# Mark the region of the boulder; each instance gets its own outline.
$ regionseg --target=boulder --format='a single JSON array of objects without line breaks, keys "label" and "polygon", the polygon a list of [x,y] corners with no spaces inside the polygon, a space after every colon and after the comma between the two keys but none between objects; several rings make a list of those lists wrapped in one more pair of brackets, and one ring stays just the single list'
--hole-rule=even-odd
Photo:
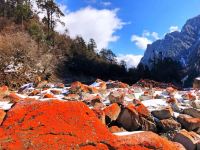
[{"label": "boulder", "polygon": [[63,98],[66,100],[72,101],[76,101],[80,100],[80,96],[77,94],[69,94]]},{"label": "boulder", "polygon": [[200,118],[194,118],[188,115],[182,114],[180,114],[177,119],[177,120],[182,126],[184,128],[189,131],[197,130],[200,126]]},{"label": "boulder", "polygon": [[43,98],[55,98],[55,96],[53,94],[47,93],[43,95]]},{"label": "boulder", "polygon": [[110,128],[109,126],[109,131],[112,133],[122,132],[127,131],[121,127],[121,128],[117,126],[111,126]]},{"label": "boulder", "polygon": [[194,101],[196,100],[196,96],[189,92],[183,95],[182,94],[182,98],[185,100],[189,100]]},{"label": "boulder", "polygon": [[107,86],[107,89],[116,88],[127,88],[130,86],[128,84],[117,81],[112,81],[108,82],[106,86]]},{"label": "boulder", "polygon": [[151,117],[151,113],[149,111],[145,105],[144,107],[144,103],[143,105],[139,100],[133,100],[133,104],[134,104],[133,108],[137,111],[139,115],[145,118],[150,118]]},{"label": "boulder", "polygon": [[15,93],[11,93],[7,96],[5,97],[9,98],[12,102],[18,102],[23,99],[24,98],[22,98]]},{"label": "boulder", "polygon": [[108,97],[111,103],[115,103],[122,104],[124,103],[124,99],[125,95],[123,92],[119,91],[114,91],[110,93]]},{"label": "boulder", "polygon": [[166,108],[161,108],[157,110],[155,110],[151,112],[153,116],[161,120],[164,119],[168,119],[172,117],[173,115],[173,109],[172,111],[171,107],[164,107]]},{"label": "boulder", "polygon": [[40,89],[45,88],[48,83],[49,82],[45,80],[40,82],[35,86]]},{"label": "boulder", "polygon": [[0,99],[1,99],[9,94],[9,90],[7,86],[3,86],[1,87],[0,88]]},{"label": "boulder", "polygon": [[116,103],[114,103],[104,109],[103,111],[105,112],[106,117],[107,117],[111,120],[109,121],[113,121],[117,119],[121,111],[121,110],[120,106]]},{"label": "boulder", "polygon": [[[155,150],[185,150],[185,149],[181,144],[173,142],[167,142],[168,140],[164,138],[162,138],[158,135],[154,133],[149,131],[144,131],[146,132],[137,133],[126,136],[121,136],[119,137],[119,141],[124,141],[124,145],[125,146],[121,147],[121,150],[127,149],[128,150],[150,150],[148,149]],[[137,147],[137,145],[139,145],[142,147]],[[116,142],[118,142],[117,140]]]},{"label": "boulder", "polygon": [[198,150],[197,147],[197,145],[200,140],[200,135],[197,134],[193,132],[189,132],[185,130],[181,130],[180,132],[175,135],[174,140],[175,142],[179,142],[180,143],[188,150]]},{"label": "boulder", "polygon": [[196,101],[191,101],[191,103],[190,103],[193,108],[200,109],[200,100],[194,100]]},{"label": "boulder", "polygon": [[187,108],[183,110],[183,113],[191,116],[195,118],[200,118],[200,110],[199,110],[192,108]]},{"label": "boulder", "polygon": [[110,131],[101,122],[96,116],[96,114],[91,110],[82,102],[68,102],[56,100],[46,101],[36,101],[32,99],[28,100],[18,102],[12,109],[7,112],[7,116],[4,120],[3,124],[0,127],[0,143],[1,149],[41,149],[45,150],[52,149],[110,149],[117,149],[121,150],[126,149],[137,149],[139,150],[152,148],[150,149],[183,150],[182,145],[171,142],[153,133],[149,132],[139,133],[128,136],[116,136],[110,133]]},{"label": "boulder", "polygon": [[139,115],[136,110],[130,107],[125,107],[123,108],[122,108],[121,112],[118,118],[117,117],[117,121],[125,130],[130,131],[134,131],[138,129],[139,129],[140,125],[141,127],[139,120]]},{"label": "boulder", "polygon": [[6,115],[6,112],[4,110],[0,109],[0,125],[1,125]]},{"label": "boulder", "polygon": [[141,127],[143,131],[149,131],[156,132],[157,130],[156,124],[153,122],[146,119],[142,117],[140,117],[140,121]]},{"label": "boulder", "polygon": [[61,90],[57,90],[53,89],[49,91],[55,95],[60,95],[61,94]]},{"label": "boulder", "polygon": [[34,90],[28,95],[31,96],[35,96],[39,94],[40,94],[40,90],[34,89],[36,90]]},{"label": "boulder", "polygon": [[158,123],[159,128],[160,127],[162,131],[166,132],[170,131],[179,130],[181,129],[181,124],[176,121],[173,119],[162,119],[164,120],[160,120]]},{"label": "boulder", "polygon": [[70,87],[69,92],[72,94],[78,94],[82,92],[87,93],[89,92],[88,86],[81,83],[81,82],[75,81],[77,82],[73,82]]},{"label": "boulder", "polygon": [[102,104],[101,99],[102,98],[98,95],[89,95],[85,97],[83,101],[85,103],[88,105],[95,106],[96,103],[98,103]]},{"label": "boulder", "polygon": [[64,88],[66,86],[62,83],[58,83],[54,85],[56,86],[54,87],[59,88]]}]

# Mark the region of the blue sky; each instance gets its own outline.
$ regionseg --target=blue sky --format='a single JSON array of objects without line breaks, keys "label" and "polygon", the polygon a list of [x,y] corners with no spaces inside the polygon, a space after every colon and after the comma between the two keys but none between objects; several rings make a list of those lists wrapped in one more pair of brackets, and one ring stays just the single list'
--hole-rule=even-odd
[{"label": "blue sky", "polygon": [[[145,51],[145,44],[150,43],[154,41],[159,38],[163,38],[166,33],[170,32],[170,26],[172,30],[180,30],[186,21],[188,19],[196,16],[200,14],[200,0],[58,0],[58,4],[59,3],[66,6],[65,9],[66,14],[68,14],[66,21],[70,22],[68,26],[73,36],[75,36],[76,30],[79,35],[83,34],[83,37],[87,40],[88,36],[94,36],[90,38],[97,39],[97,44],[102,45],[99,47],[105,46],[113,50],[118,56],[131,55],[138,55],[142,56]],[[82,21],[84,18],[88,18],[88,20],[91,18],[91,23]],[[81,28],[86,31],[84,32],[78,30]],[[106,41],[101,41],[105,36]],[[81,26],[76,26],[80,22]],[[96,16],[96,20],[92,19]],[[105,19],[102,22],[101,19]],[[105,35],[104,32],[104,27],[105,29]],[[102,38],[99,37],[102,35]]]}]

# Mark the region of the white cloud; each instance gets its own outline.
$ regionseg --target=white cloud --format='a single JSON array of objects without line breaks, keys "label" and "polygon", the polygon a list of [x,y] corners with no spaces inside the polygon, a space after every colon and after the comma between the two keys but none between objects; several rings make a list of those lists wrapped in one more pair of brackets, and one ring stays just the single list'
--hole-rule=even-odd
[{"label": "white cloud", "polygon": [[[74,12],[67,12],[65,9],[65,16],[61,17],[61,21],[65,23],[67,29],[68,29],[70,37],[74,38],[78,35],[82,36],[87,42],[91,38],[92,38],[96,41],[98,48],[99,49],[108,47],[109,42],[114,42],[118,40],[119,36],[115,35],[116,31],[122,28],[125,23],[119,18],[118,19],[117,13],[118,9],[110,10],[106,9],[102,9],[100,10],[95,8],[89,7],[87,7]],[[60,23],[56,28],[56,32],[57,31],[61,33],[64,33],[65,29]]]},{"label": "white cloud", "polygon": [[147,45],[152,43],[153,42],[146,37],[141,36],[141,37],[136,35],[132,35],[131,40],[131,41],[135,43],[137,47],[143,50],[145,50],[147,47]]},{"label": "white cloud", "polygon": [[121,54],[117,57],[117,60],[120,64],[120,61],[124,60],[126,62],[127,66],[127,68],[130,68],[137,67],[140,61],[143,56],[141,55],[137,55],[129,54],[125,55]]},{"label": "white cloud", "polygon": [[156,40],[160,39],[158,33],[157,32],[153,32],[152,31],[151,36]]},{"label": "white cloud", "polygon": [[111,5],[112,3],[108,1],[104,2],[101,2],[102,5],[106,7]]},{"label": "white cloud", "polygon": [[154,41],[160,39],[158,33],[154,32],[150,32],[146,30],[145,30],[142,35],[143,36],[133,35],[132,34],[131,41],[135,43],[136,46],[140,49],[144,50],[146,49],[148,44],[150,44]]},{"label": "white cloud", "polygon": [[178,26],[171,26],[169,29],[170,33],[177,31],[181,31],[180,30]]}]

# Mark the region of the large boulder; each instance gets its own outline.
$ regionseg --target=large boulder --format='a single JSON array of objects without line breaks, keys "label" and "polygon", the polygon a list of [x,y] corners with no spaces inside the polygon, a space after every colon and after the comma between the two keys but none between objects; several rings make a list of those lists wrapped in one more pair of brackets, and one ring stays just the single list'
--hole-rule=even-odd
[{"label": "large boulder", "polygon": [[[167,140],[163,138],[161,138],[156,134],[155,134],[152,132],[147,131],[145,132],[137,133],[127,136],[123,136],[119,137],[119,141],[124,141],[124,147],[120,150],[125,150],[123,149],[130,150],[150,150],[148,149],[155,150],[185,150],[185,149],[182,145],[178,143],[166,142]],[[142,149],[139,147],[136,146],[138,145],[142,146]]]},{"label": "large boulder", "polygon": [[182,114],[178,116],[177,120],[180,124],[181,122],[182,127],[189,131],[198,130],[196,129],[200,128],[200,118],[194,118],[188,115]]},{"label": "large boulder", "polygon": [[117,120],[117,121],[122,127],[128,131],[133,131],[139,129],[140,126],[139,115],[135,109],[129,106],[127,107],[122,108],[121,112]]},{"label": "large boulder", "polygon": [[164,120],[160,120],[160,122],[158,124],[162,131],[166,132],[176,130],[180,130],[181,128],[181,124],[176,121],[172,119],[162,119]]},{"label": "large boulder", "polygon": [[195,118],[200,118],[200,111],[196,109],[192,108],[187,108],[183,110],[183,113],[191,116]]},{"label": "large boulder", "polygon": [[114,91],[110,93],[108,97],[111,103],[115,103],[122,104],[124,103],[124,98],[125,96],[124,92],[120,91]]},{"label": "large boulder", "polygon": [[7,115],[3,122],[2,126],[0,126],[0,145],[1,149],[24,149],[37,150],[44,149],[42,150],[57,149],[117,149],[121,150],[126,149],[152,149],[183,150],[182,146],[173,142],[171,142],[153,133],[149,132],[140,133],[127,136],[116,136],[110,133],[106,126],[102,124],[100,120],[96,116],[94,112],[87,107],[84,103],[80,102],[66,102],[54,100],[52,101],[36,101],[32,99],[26,99],[26,100],[18,102],[12,109],[7,112]]},{"label": "large boulder", "polygon": [[191,103],[190,103],[193,108],[200,109],[200,100],[194,100],[196,101],[191,101]]},{"label": "large boulder", "polygon": [[197,145],[200,140],[200,135],[197,134],[193,132],[189,132],[185,130],[181,130],[180,132],[175,135],[174,140],[175,142],[179,142],[180,143],[188,150],[199,150],[197,147]]},{"label": "large boulder", "polygon": [[70,87],[69,92],[72,94],[80,94],[82,92],[86,93],[89,92],[89,89],[87,85],[80,83],[82,82],[75,81],[77,82],[73,82]]},{"label": "large boulder", "polygon": [[121,111],[121,110],[120,106],[116,103],[114,103],[104,109],[103,111],[104,111],[107,118],[109,118],[110,121],[108,122],[113,121],[115,121],[118,117]]},{"label": "large boulder", "polygon": [[165,108],[161,108],[157,110],[155,110],[151,112],[153,116],[161,120],[164,119],[168,119],[172,117],[173,115],[173,109],[172,111],[171,107],[167,107]]},{"label": "large boulder", "polygon": [[143,104],[138,100],[133,100],[134,105],[133,108],[137,111],[139,115],[145,118],[150,118],[151,117],[151,113],[150,112],[147,108],[147,107],[143,105],[145,104]]},{"label": "large boulder", "polygon": [[9,94],[9,90],[7,86],[4,86],[0,87],[0,99],[1,99],[8,95]]},{"label": "large boulder", "polygon": [[156,124],[155,123],[151,121],[146,119],[147,118],[140,117],[140,121],[141,127],[143,131],[149,131],[156,132],[157,130]]}]

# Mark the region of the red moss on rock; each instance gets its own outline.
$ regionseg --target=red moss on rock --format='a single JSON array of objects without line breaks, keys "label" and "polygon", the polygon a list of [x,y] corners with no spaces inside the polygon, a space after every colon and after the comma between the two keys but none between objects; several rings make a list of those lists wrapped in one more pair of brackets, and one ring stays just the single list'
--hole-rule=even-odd
[{"label": "red moss on rock", "polygon": [[32,91],[29,95],[30,96],[34,96],[40,93],[40,92],[41,91],[36,89]]},{"label": "red moss on rock", "polygon": [[63,149],[145,149],[152,148],[159,149],[176,150],[180,149],[175,144],[164,139],[153,133],[149,132],[137,134],[132,136],[120,137],[112,135],[106,127],[106,126],[101,123],[92,110],[89,109],[84,103],[80,102],[69,102],[57,101],[57,100],[41,102],[27,99],[23,101],[18,102],[12,109],[7,112],[6,118],[0,128],[0,147],[3,149],[40,149],[44,150]]},{"label": "red moss on rock", "polygon": [[104,111],[106,116],[107,116],[112,120],[116,120],[118,117],[121,111],[121,110],[120,106],[116,103],[114,103],[104,109],[103,111]]},{"label": "red moss on rock", "polygon": [[50,94],[48,93],[44,95],[43,98],[55,98],[53,94]]},{"label": "red moss on rock", "polygon": [[3,97],[8,95],[9,94],[9,90],[7,86],[3,86],[1,87],[0,88],[0,98],[4,98]]},{"label": "red moss on rock", "polygon": [[0,110],[0,125],[1,125],[6,115],[5,111],[1,109]]},{"label": "red moss on rock", "polygon": [[15,93],[10,93],[8,96],[11,101],[16,102],[18,102],[23,99]]}]

